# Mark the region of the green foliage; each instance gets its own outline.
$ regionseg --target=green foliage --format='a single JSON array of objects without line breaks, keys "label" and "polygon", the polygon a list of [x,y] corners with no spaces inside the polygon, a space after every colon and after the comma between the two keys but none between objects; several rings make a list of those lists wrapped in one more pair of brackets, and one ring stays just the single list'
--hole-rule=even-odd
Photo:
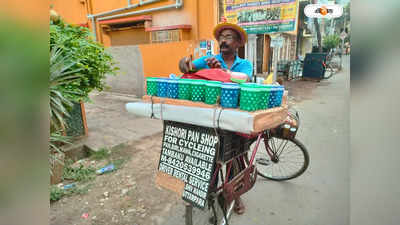
[{"label": "green foliage", "polygon": [[126,161],[125,159],[121,158],[120,159],[116,159],[111,161],[114,165],[115,166],[115,170],[117,170],[121,169],[123,165]]},{"label": "green foliage", "polygon": [[[95,89],[102,91],[105,85],[103,80],[107,74],[115,74],[118,69],[115,65],[111,55],[106,52],[103,46],[92,39],[89,29],[83,27],[75,26],[65,23],[61,20],[50,20],[50,64],[49,87],[49,93],[50,101],[49,105],[50,117],[50,138],[49,143],[50,161],[51,169],[55,161],[54,152],[60,152],[59,146],[68,142],[61,135],[66,129],[68,124],[76,124],[73,131],[82,131],[82,124],[67,122],[75,119],[70,117],[71,110],[75,102],[84,101],[89,101],[88,94]],[[71,136],[71,133],[66,134]]]},{"label": "green foliage", "polygon": [[323,39],[323,43],[324,49],[325,47],[328,51],[333,48],[337,47],[341,40],[339,36],[340,35],[334,34],[332,35],[327,36]]},{"label": "green foliage", "polygon": [[89,188],[93,185],[92,184],[89,184],[81,186],[76,186],[65,190],[63,187],[59,187],[56,185],[51,185],[50,188],[50,201],[53,202],[57,201],[66,196],[70,196],[76,194],[82,195],[88,193]]},{"label": "green foliage", "polygon": [[64,168],[63,175],[63,180],[73,180],[79,182],[86,182],[94,179],[96,175],[96,169],[91,166],[90,166],[87,168],[86,168],[81,164],[80,163],[79,167],[71,167],[72,161],[70,160],[68,160]]},{"label": "green foliage", "polygon": [[50,108],[50,125],[51,131],[55,131],[62,130],[66,127],[66,123],[65,118],[69,116],[69,109],[73,104],[70,99],[66,98],[66,95],[71,94],[78,96],[83,96],[83,93],[78,90],[74,91],[73,92],[65,89],[64,86],[72,85],[80,80],[83,76],[78,73],[83,70],[80,68],[74,68],[77,63],[73,59],[70,54],[64,55],[61,48],[54,47],[50,52],[49,83],[49,94],[50,102],[49,100]]},{"label": "green foliage", "polygon": [[98,151],[94,152],[91,153],[90,157],[94,160],[99,160],[97,161],[108,158],[111,154],[109,150],[105,148],[103,148]]},{"label": "green foliage", "polygon": [[62,153],[60,146],[64,144],[69,144],[70,138],[62,135],[63,129],[67,126],[66,119],[69,115],[69,109],[73,104],[70,100],[65,97],[67,90],[60,87],[63,85],[67,85],[77,81],[82,76],[78,73],[81,69],[70,70],[77,63],[72,60],[70,55],[62,56],[62,50],[58,48],[54,48],[50,51],[49,68],[49,102],[50,124],[49,151],[50,174],[52,174],[52,170],[56,161],[60,161],[55,153]]},{"label": "green foliage", "polygon": [[68,126],[66,130],[66,134],[69,136],[75,137],[84,135],[85,133],[84,123],[83,120],[82,115],[82,111],[80,103],[74,103],[70,110],[69,109],[69,114],[70,116],[66,118],[66,121]]},{"label": "green foliage", "polygon": [[65,96],[67,99],[78,102],[81,100],[87,101],[89,100],[88,95],[92,90],[96,89],[101,92],[105,86],[104,79],[107,74],[115,75],[118,69],[115,64],[111,55],[105,51],[104,47],[99,43],[93,40],[90,32],[88,28],[67,24],[61,20],[56,23],[52,21],[50,23],[50,49],[57,48],[62,49],[62,56],[71,56],[72,61],[77,62],[68,69],[71,71],[78,71],[83,76],[71,83],[60,85],[60,89],[64,90]]},{"label": "green foliage", "polygon": [[65,191],[61,188],[60,188],[55,185],[51,185],[50,188],[50,201],[52,202],[60,200],[65,194]]}]

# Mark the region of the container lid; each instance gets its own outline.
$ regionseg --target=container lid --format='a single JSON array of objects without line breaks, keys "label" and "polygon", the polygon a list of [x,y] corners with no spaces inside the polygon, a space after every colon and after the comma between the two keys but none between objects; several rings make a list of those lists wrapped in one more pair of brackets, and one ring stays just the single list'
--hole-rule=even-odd
[{"label": "container lid", "polygon": [[147,81],[156,81],[160,78],[151,77],[146,78]]},{"label": "container lid", "polygon": [[221,87],[222,82],[218,81],[207,81],[206,86],[215,87]]},{"label": "container lid", "polygon": [[228,89],[240,89],[240,88],[239,84],[233,83],[222,83],[221,88]]},{"label": "container lid", "polygon": [[178,83],[178,79],[168,79],[167,82],[170,83]]},{"label": "container lid", "polygon": [[160,78],[155,81],[162,82],[166,82],[170,79],[166,78]]},{"label": "container lid", "polygon": [[261,84],[257,84],[257,86],[256,87],[261,90],[264,91],[266,91],[270,89],[271,88],[266,85]]},{"label": "container lid", "polygon": [[241,83],[240,86],[241,87],[256,88],[257,86],[257,84],[255,83]]},{"label": "container lid", "polygon": [[189,83],[193,84],[198,85],[203,85],[204,83],[204,81],[202,80],[194,80],[196,79],[190,81],[192,82]]},{"label": "container lid", "polygon": [[250,87],[240,87],[241,90],[246,91],[253,92],[257,92],[262,91],[258,88]]},{"label": "container lid", "polygon": [[192,80],[190,79],[180,79],[178,80],[180,84],[181,83],[188,84],[192,82]]}]

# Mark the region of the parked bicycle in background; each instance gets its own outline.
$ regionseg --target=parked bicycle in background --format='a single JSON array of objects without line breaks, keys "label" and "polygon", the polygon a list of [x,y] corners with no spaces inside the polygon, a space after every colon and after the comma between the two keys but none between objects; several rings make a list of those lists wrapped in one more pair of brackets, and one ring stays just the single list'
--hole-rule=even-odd
[{"label": "parked bicycle in background", "polygon": [[338,60],[336,56],[337,56],[342,53],[338,51],[334,51],[332,48],[328,53],[325,59],[325,63],[324,61],[323,64],[325,68],[324,79],[328,79],[341,70],[341,65],[336,61]]}]

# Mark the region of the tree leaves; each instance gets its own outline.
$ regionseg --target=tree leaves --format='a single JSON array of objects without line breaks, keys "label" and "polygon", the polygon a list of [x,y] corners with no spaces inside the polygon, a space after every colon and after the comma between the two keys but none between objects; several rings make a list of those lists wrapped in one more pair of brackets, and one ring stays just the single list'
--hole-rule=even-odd
[{"label": "tree leaves", "polygon": [[[73,91],[66,96],[72,101],[87,100],[90,92],[95,89],[100,91],[104,89],[104,82],[101,82],[105,79],[106,75],[115,75],[118,69],[115,64],[111,55],[105,51],[104,47],[99,43],[91,39],[91,33],[86,27],[73,26],[60,21],[59,23],[54,23],[50,25],[50,45],[51,49],[56,48],[60,49],[63,56],[69,56],[74,62],[73,66],[69,68],[72,71],[78,71],[82,76],[79,81],[63,83],[60,84],[66,89],[71,91]],[[75,96],[73,93],[83,93]]]}]

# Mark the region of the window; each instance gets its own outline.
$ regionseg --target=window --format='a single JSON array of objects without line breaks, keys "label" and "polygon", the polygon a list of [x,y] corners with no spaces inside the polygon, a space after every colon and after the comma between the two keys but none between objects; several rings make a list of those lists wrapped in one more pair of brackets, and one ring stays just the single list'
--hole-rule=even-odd
[{"label": "window", "polygon": [[151,42],[154,43],[174,42],[180,41],[181,40],[180,35],[180,30],[176,29],[178,30],[168,30],[152,31],[151,34]]}]

